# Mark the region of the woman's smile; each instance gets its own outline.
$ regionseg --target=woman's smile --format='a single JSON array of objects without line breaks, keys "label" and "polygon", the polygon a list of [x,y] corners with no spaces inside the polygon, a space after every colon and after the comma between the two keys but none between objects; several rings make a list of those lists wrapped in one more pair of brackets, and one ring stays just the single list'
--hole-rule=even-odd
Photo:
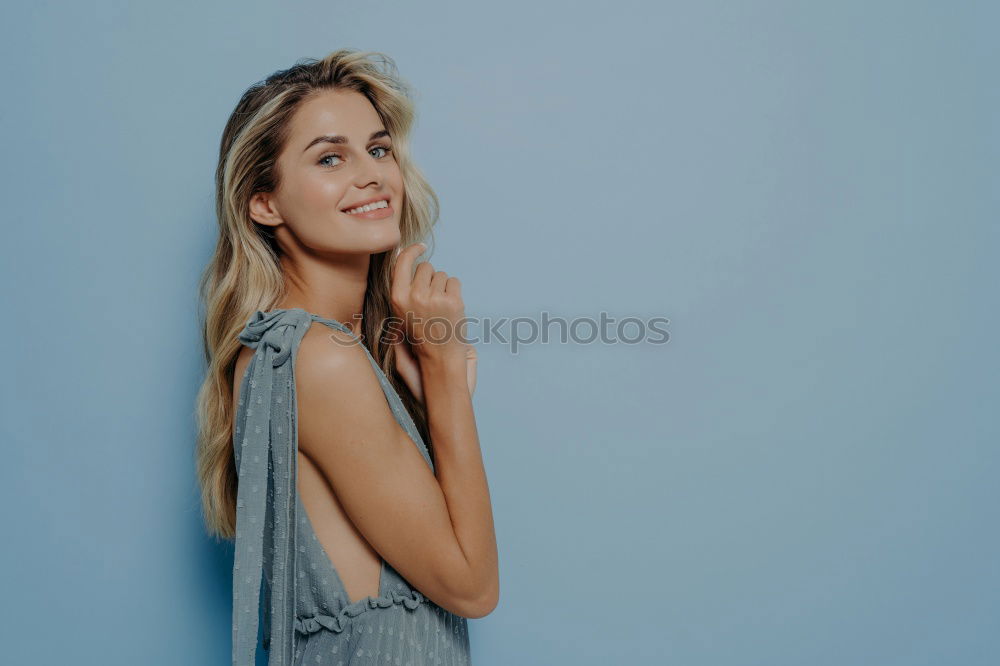
[{"label": "woman's smile", "polygon": [[395,212],[387,199],[380,199],[374,203],[342,211],[354,217],[373,220],[382,219],[392,216]]}]

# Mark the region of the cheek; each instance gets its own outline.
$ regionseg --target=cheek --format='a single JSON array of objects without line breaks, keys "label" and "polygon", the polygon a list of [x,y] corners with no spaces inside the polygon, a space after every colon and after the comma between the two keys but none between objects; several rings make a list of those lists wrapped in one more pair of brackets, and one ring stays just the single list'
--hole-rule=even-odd
[{"label": "cheek", "polygon": [[345,188],[337,181],[329,176],[323,177],[317,175],[305,178],[301,183],[301,189],[299,193],[303,206],[310,212],[337,212],[338,207],[344,196]]},{"label": "cheek", "polygon": [[386,175],[387,180],[392,186],[394,190],[402,194],[404,189],[403,184],[403,180],[401,172],[398,166],[394,162],[392,167]]}]

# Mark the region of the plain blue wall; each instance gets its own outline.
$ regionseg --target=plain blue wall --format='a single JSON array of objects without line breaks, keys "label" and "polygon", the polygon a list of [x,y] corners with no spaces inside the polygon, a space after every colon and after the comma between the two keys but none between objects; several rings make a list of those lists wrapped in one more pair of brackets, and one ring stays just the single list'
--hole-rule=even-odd
[{"label": "plain blue wall", "polygon": [[13,664],[223,664],[229,660],[232,551],[203,535],[193,468],[193,403],[202,370],[195,287],[214,242],[212,175],[222,126],[245,87],[276,69],[344,47],[386,51],[417,91],[416,158],[443,200],[434,264],[462,279],[469,314],[477,316],[668,317],[668,345],[529,345],[516,354],[501,344],[482,345],[476,407],[500,544],[502,596],[495,613],[470,623],[475,663],[744,665],[993,664],[1000,662],[1000,586],[997,304],[1000,193],[997,4],[985,2],[511,2],[25,3],[5,7],[3,51],[4,323],[3,442],[2,661]]}]

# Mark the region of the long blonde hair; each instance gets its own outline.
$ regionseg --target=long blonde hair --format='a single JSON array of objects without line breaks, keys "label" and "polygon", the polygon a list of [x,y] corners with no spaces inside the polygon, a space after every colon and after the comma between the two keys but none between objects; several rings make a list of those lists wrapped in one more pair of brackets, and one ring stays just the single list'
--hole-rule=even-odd
[{"label": "long blonde hair", "polygon": [[[410,158],[409,139],[415,116],[409,85],[400,78],[394,61],[384,53],[341,48],[322,59],[302,59],[288,69],[278,71],[247,89],[231,114],[223,132],[216,175],[216,211],[219,233],[215,251],[201,278],[199,293],[203,310],[201,324],[207,373],[197,396],[198,437],[196,463],[206,529],[212,537],[230,539],[235,537],[237,476],[232,442],[235,411],[232,398],[235,365],[241,346],[237,336],[256,310],[269,311],[284,297],[285,282],[272,227],[256,223],[249,215],[249,202],[253,193],[274,191],[278,184],[276,161],[288,137],[289,122],[300,105],[312,95],[328,89],[354,90],[368,97],[393,139],[393,150],[401,172],[405,193],[400,222],[403,247],[428,238],[439,215],[439,199]],[[383,329],[390,314],[389,293],[392,252],[371,254],[360,336],[408,408],[427,446],[431,447],[425,410],[395,371],[394,348],[384,340]]]}]

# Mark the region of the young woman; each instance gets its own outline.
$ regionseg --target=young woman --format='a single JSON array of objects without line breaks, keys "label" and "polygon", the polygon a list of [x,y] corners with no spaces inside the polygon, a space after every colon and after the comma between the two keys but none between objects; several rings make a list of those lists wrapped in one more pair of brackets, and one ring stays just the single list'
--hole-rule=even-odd
[{"label": "young woman", "polygon": [[208,372],[198,399],[199,435],[198,468],[207,527],[212,534],[236,540],[233,574],[233,665],[253,665],[258,637],[258,610],[263,604],[263,642],[271,664],[469,664],[468,618],[481,618],[495,609],[499,594],[498,559],[490,499],[472,407],[477,357],[463,330],[464,306],[458,279],[417,260],[438,214],[438,199],[410,158],[408,142],[414,116],[410,94],[388,55],[346,49],[275,73],[245,92],[224,129],[216,178],[219,239],[201,284]]}]

